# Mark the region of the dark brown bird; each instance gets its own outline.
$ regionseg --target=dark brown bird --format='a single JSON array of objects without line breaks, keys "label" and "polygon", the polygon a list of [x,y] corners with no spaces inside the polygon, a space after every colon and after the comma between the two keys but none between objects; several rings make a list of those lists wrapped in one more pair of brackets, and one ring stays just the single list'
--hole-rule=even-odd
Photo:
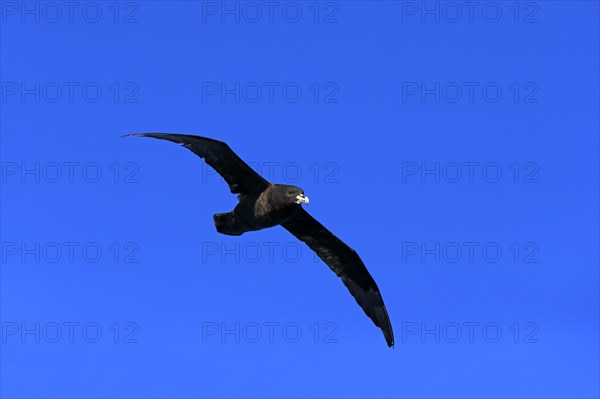
[{"label": "dark brown bird", "polygon": [[238,194],[239,202],[232,212],[213,215],[213,219],[218,232],[228,235],[240,235],[244,233],[280,225],[309,246],[340,278],[363,310],[382,331],[389,347],[393,347],[394,341],[392,327],[380,292],[374,280],[356,252],[328,230],[302,208],[302,204],[308,204],[309,200],[301,188],[288,185],[272,184],[263,178],[233,152],[226,143],[212,139],[193,135],[162,133],[142,133],[127,135],[134,136],[149,137],[171,141],[182,145],[203,159],[222,176],[229,186],[231,193]]}]

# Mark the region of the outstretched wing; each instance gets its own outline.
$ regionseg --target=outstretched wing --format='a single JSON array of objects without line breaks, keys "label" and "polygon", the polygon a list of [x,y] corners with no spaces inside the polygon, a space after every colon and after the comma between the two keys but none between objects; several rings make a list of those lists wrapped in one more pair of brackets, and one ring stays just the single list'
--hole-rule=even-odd
[{"label": "outstretched wing", "polygon": [[393,347],[394,341],[392,326],[380,292],[373,278],[356,252],[333,234],[303,209],[300,209],[296,215],[281,225],[299,239],[307,244],[341,279],[362,309],[382,331],[389,347]]},{"label": "outstretched wing", "polygon": [[229,186],[231,193],[238,194],[246,194],[262,192],[270,183],[262,177],[240,158],[233,151],[226,143],[208,138],[191,135],[163,133],[140,133],[126,136],[149,137],[171,141],[182,145],[203,159],[223,177]]}]

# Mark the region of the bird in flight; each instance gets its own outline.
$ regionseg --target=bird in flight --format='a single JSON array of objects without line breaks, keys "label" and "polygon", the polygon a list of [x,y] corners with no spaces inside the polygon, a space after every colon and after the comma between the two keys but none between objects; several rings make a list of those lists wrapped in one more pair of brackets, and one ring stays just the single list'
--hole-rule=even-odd
[{"label": "bird in flight", "polygon": [[239,157],[235,153],[226,143],[213,139],[191,135],[164,133],[139,133],[126,136],[148,137],[171,141],[182,145],[204,160],[222,176],[228,185],[232,194],[238,194],[239,202],[232,212],[212,215],[218,232],[227,235],[238,236],[246,232],[259,230],[279,225],[283,227],[313,250],[341,279],[362,309],[375,325],[381,329],[389,347],[394,347],[394,338],[391,323],[379,289],[357,253],[327,229],[302,208],[302,204],[309,204],[309,199],[301,188],[289,185],[273,184],[263,178]]}]

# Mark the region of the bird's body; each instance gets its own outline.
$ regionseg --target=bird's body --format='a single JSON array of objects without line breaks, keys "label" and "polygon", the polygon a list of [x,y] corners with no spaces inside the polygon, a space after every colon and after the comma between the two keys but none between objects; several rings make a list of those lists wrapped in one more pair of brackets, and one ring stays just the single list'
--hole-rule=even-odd
[{"label": "bird's body", "polygon": [[224,178],[233,194],[238,194],[239,203],[231,212],[212,215],[218,233],[234,236],[280,225],[311,248],[341,279],[362,309],[383,332],[388,346],[392,347],[394,343],[392,327],[378,287],[357,253],[306,212],[301,206],[309,202],[302,189],[294,186],[270,183],[259,175],[235,154],[227,144],[213,139],[190,135],[163,133],[143,133],[131,135],[150,137],[166,140],[181,144],[202,158]]},{"label": "bird's body", "polygon": [[300,208],[302,202],[296,203],[296,197],[306,198],[303,193],[299,188],[293,186],[277,184],[269,184],[262,192],[246,195],[240,194],[238,198],[239,202],[232,212],[220,214],[216,214],[213,216],[217,230],[221,233],[229,235],[240,235],[246,232],[259,230],[279,225],[287,221],[295,215]]}]

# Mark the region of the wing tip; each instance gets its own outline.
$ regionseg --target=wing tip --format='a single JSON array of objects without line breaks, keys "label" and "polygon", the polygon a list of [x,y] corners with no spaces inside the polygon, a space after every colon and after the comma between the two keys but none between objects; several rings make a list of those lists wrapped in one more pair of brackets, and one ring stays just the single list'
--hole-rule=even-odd
[{"label": "wing tip", "polygon": [[147,137],[161,139],[174,142],[180,144],[192,144],[193,140],[198,140],[203,142],[203,144],[218,144],[223,145],[228,147],[228,145],[221,141],[206,137],[188,134],[175,133],[165,132],[145,132],[141,133],[132,133],[123,135],[120,137]]},{"label": "wing tip", "polygon": [[391,337],[387,336],[384,332],[384,334],[386,341],[387,344],[389,348],[394,349],[394,339],[393,334]]},{"label": "wing tip", "polygon": [[130,134],[125,134],[120,136],[121,138],[128,137],[156,137],[162,135],[168,135],[168,133],[128,133]]}]

